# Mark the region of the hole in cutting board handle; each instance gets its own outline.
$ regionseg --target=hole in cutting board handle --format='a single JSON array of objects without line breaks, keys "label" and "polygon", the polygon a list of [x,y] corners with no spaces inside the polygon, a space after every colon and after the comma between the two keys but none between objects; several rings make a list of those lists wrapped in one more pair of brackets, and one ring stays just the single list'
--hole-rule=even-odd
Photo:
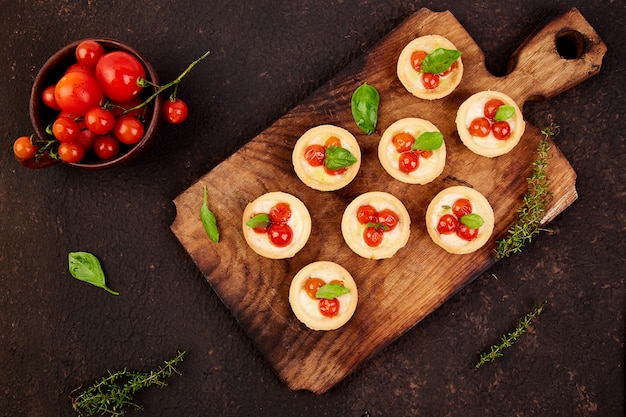
[{"label": "hole in cutting board handle", "polygon": [[579,32],[574,30],[568,29],[557,34],[555,42],[557,51],[562,58],[570,60],[582,58],[586,52],[587,46],[587,39]]}]

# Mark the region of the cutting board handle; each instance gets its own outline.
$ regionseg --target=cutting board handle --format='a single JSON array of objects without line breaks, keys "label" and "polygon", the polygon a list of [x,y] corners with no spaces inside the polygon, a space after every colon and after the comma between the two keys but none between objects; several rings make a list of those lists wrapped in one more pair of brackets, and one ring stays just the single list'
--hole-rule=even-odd
[{"label": "cutting board handle", "polygon": [[[607,48],[595,31],[575,7],[567,12],[549,21],[534,32],[513,54],[509,62],[507,80],[510,84],[511,89],[520,92],[518,99],[522,102],[529,100],[539,101],[552,97],[597,74],[601,68],[602,60]],[[526,86],[523,92],[518,89],[520,85]]]}]

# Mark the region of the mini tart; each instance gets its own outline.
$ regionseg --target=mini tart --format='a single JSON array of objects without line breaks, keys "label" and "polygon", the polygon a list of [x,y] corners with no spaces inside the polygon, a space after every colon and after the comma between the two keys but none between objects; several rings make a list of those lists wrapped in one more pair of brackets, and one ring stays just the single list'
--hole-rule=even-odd
[{"label": "mini tart", "polygon": [[[278,259],[291,258],[304,247],[311,233],[311,218],[308,210],[302,201],[292,195],[282,192],[270,192],[259,197],[247,205],[243,213],[242,220],[243,235],[250,248],[260,255],[272,259]],[[258,233],[251,227],[245,223],[256,215],[263,213],[269,213],[270,209],[278,203],[288,203],[291,209],[291,216],[286,224],[290,226],[293,232],[293,239],[286,247],[276,247],[269,239],[267,233]]]},{"label": "mini tart", "polygon": [[[308,130],[299,138],[294,147],[292,154],[292,160],[295,172],[303,183],[312,188],[321,191],[331,191],[339,189],[350,183],[356,176],[359,170],[361,162],[361,153],[359,145],[355,138],[349,131],[334,125],[319,125]],[[336,175],[331,175],[326,173],[323,166],[312,167],[304,157],[306,148],[311,145],[323,145],[331,137],[335,137],[339,139],[341,143],[341,147],[350,151],[356,157],[357,162],[349,166],[343,173]]]},{"label": "mini tart", "polygon": [[404,132],[409,133],[416,138],[426,132],[440,132],[435,125],[426,120],[418,118],[404,118],[395,122],[387,128],[383,134],[379,143],[378,152],[379,159],[384,169],[394,178],[402,182],[412,184],[425,184],[433,180],[440,175],[445,166],[446,158],[445,141],[441,147],[432,151],[432,155],[427,158],[419,157],[419,167],[414,171],[407,174],[399,169],[399,161],[400,155],[392,141],[397,134]]},{"label": "mini tart", "polygon": [[[355,253],[364,258],[371,259],[383,259],[392,257],[397,251],[405,246],[408,241],[410,234],[410,216],[403,203],[393,195],[385,192],[367,192],[355,198],[346,208],[343,215],[341,225],[342,234],[346,243]],[[385,209],[391,209],[398,217],[398,225],[392,230],[384,233],[383,241],[378,247],[369,247],[364,240],[363,235],[366,225],[361,224],[357,218],[358,208],[364,205],[371,205],[379,212]]]},{"label": "mini tart", "polygon": [[[427,230],[430,236],[435,243],[447,251],[454,254],[465,254],[473,252],[482,247],[489,239],[493,231],[494,225],[494,214],[491,206],[486,198],[479,192],[471,188],[464,186],[454,186],[445,189],[435,196],[428,206],[425,219]],[[481,216],[485,223],[479,228],[478,236],[474,239],[470,241],[463,240],[454,233],[448,235],[440,234],[437,229],[438,222],[441,216],[451,213],[451,208],[455,201],[460,198],[467,198],[471,203],[473,208],[472,212]]]},{"label": "mini tart", "polygon": [[[519,142],[525,130],[525,123],[522,113],[515,101],[505,94],[497,91],[482,91],[471,96],[458,108],[456,119],[457,131],[463,143],[473,152],[479,155],[487,157],[496,157],[507,153],[513,149]],[[474,119],[478,117],[484,117],[484,106],[487,101],[494,98],[499,99],[505,104],[514,107],[515,111],[512,117],[506,120],[509,124],[511,128],[510,136],[504,140],[496,139],[491,131],[487,137],[474,136],[469,132],[469,127]]]},{"label": "mini tart", "polygon": [[[348,271],[339,264],[328,261],[317,261],[303,267],[295,276],[290,284],[289,299],[291,307],[296,317],[311,330],[332,330],[340,327],[350,320],[356,310],[358,299],[358,293],[356,283]],[[305,284],[309,277],[321,278],[327,284],[333,281],[341,281],[344,286],[349,289],[349,293],[337,297],[339,304],[339,313],[332,317],[325,317],[319,310],[319,300],[311,298],[305,290]]]},{"label": "mini tart", "polygon": [[459,84],[462,78],[463,72],[463,65],[460,57],[456,60],[457,66],[450,74],[440,77],[440,85],[436,88],[432,90],[426,89],[422,83],[421,78],[422,73],[415,71],[411,64],[411,57],[414,52],[420,50],[430,53],[439,48],[455,50],[458,49],[447,38],[437,35],[427,35],[415,39],[405,46],[398,59],[397,66],[397,76],[405,88],[416,97],[429,100],[440,99],[450,94]]}]

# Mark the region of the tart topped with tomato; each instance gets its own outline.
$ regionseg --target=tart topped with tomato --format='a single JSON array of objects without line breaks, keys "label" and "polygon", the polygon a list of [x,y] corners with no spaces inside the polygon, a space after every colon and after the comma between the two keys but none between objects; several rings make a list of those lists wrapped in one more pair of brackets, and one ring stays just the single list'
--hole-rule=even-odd
[{"label": "tart topped with tomato", "polygon": [[514,100],[505,94],[497,91],[485,91],[474,94],[470,97],[459,107],[456,118],[457,131],[462,141],[470,150],[479,155],[489,157],[496,157],[509,152],[518,144],[525,130],[525,123],[522,113]]},{"label": "tart topped with tomato", "polygon": [[476,251],[488,241],[493,231],[494,225],[494,216],[492,208],[488,201],[480,192],[465,186],[454,186],[445,189],[435,196],[429,205],[426,214],[426,224],[428,233],[435,243],[450,253],[459,254],[465,254]]},{"label": "tart topped with tomato", "polygon": [[382,259],[391,257],[408,242],[410,234],[410,216],[403,203],[393,195],[385,192],[367,192],[354,199],[346,208],[343,215],[341,225],[342,234],[347,245],[359,256],[369,259]]},{"label": "tart topped with tomato", "polygon": [[340,327],[350,320],[356,310],[358,299],[358,293],[356,284],[350,273],[339,264],[328,261],[318,261],[307,265],[300,270],[292,280],[289,293],[289,302],[294,313],[299,320],[312,330],[332,330]]},{"label": "tart topped with tomato", "polygon": [[345,129],[332,125],[322,125],[311,128],[298,139],[293,149],[292,158],[294,169],[297,175],[307,186],[320,191],[331,191],[339,189],[350,183],[356,176],[359,170],[361,162],[361,154],[359,145],[354,136]]},{"label": "tart topped with tomato", "polygon": [[450,94],[460,83],[463,73],[463,66],[461,58],[461,53],[447,38],[437,35],[426,35],[415,39],[405,46],[398,59],[397,66],[397,76],[405,88],[416,97],[429,100],[442,98]]},{"label": "tart topped with tomato", "polygon": [[311,218],[308,210],[302,201],[290,194],[282,192],[270,192],[259,197],[247,205],[242,216],[242,225],[244,237],[249,246],[259,255],[272,259],[281,259],[293,257],[307,243],[311,230]]},{"label": "tart topped with tomato", "polygon": [[395,122],[386,129],[379,142],[378,153],[379,159],[384,169],[394,178],[405,183],[414,184],[425,184],[433,180],[440,175],[445,166],[446,158],[446,148],[442,135],[435,125],[426,120],[418,118],[404,118]]}]

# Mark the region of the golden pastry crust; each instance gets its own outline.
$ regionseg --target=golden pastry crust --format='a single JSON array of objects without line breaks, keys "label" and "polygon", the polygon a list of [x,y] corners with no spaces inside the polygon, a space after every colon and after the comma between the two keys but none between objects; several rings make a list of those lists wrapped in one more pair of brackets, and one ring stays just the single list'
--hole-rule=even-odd
[{"label": "golden pastry crust", "polygon": [[426,89],[422,83],[421,76],[411,65],[411,57],[414,52],[420,50],[430,53],[439,48],[455,50],[458,49],[447,38],[437,35],[426,35],[415,39],[405,46],[398,59],[397,66],[397,76],[405,88],[416,97],[429,100],[440,99],[450,94],[459,84],[462,78],[463,72],[463,65],[460,57],[456,60],[457,66],[450,74],[440,78],[440,85],[436,88],[432,90]]},{"label": "golden pastry crust", "polygon": [[[356,176],[360,168],[361,162],[361,153],[359,145],[354,136],[348,130],[332,125],[319,125],[308,130],[299,138],[294,147],[292,154],[292,162],[296,173],[303,183],[312,188],[321,191],[333,191],[342,188],[351,182]],[[323,145],[331,137],[335,137],[339,139],[341,143],[341,147],[350,151],[356,157],[357,162],[347,167],[346,171],[338,175],[330,175],[325,172],[323,166],[314,167],[310,165],[304,156],[307,147],[314,144]]]},{"label": "golden pastry crust", "polygon": [[[496,157],[507,153],[513,149],[519,142],[525,130],[525,122],[521,111],[515,101],[505,94],[497,91],[482,91],[471,96],[461,104],[457,112],[456,121],[457,129],[459,136],[466,147],[476,154],[487,157]],[[509,124],[511,128],[511,134],[507,139],[503,140],[496,139],[491,132],[485,138],[474,136],[470,133],[469,128],[472,122],[475,118],[484,116],[484,106],[487,101],[494,98],[501,100],[506,105],[514,106],[515,111],[512,117],[506,120]]]},{"label": "golden pastry crust", "polygon": [[409,133],[416,138],[423,133],[428,132],[440,132],[438,128],[433,124],[426,120],[418,118],[404,118],[395,122],[386,129],[381,138],[379,143],[378,152],[379,159],[384,169],[394,178],[402,182],[412,184],[425,184],[432,181],[440,175],[445,167],[446,157],[446,153],[445,140],[440,148],[433,150],[431,156],[427,158],[419,157],[419,167],[415,171],[408,173],[401,171],[398,166],[400,155],[392,141],[397,134],[404,132]]},{"label": "golden pastry crust", "polygon": [[[410,216],[403,203],[393,195],[385,192],[367,192],[357,197],[349,204],[345,210],[342,218],[341,227],[343,236],[346,243],[355,253],[364,258],[371,259],[383,259],[392,257],[398,250],[405,246],[408,241],[410,234]],[[361,224],[357,219],[358,208],[364,205],[371,205],[379,212],[385,209],[392,209],[398,217],[398,225],[392,230],[384,233],[384,237],[382,242],[379,246],[373,247],[368,246],[364,240],[363,235],[366,225]]]},{"label": "golden pastry crust", "polygon": [[[311,218],[308,210],[302,201],[290,194],[282,192],[271,192],[260,196],[252,202],[247,205],[243,213],[242,220],[243,235],[250,248],[260,255],[272,259],[278,259],[291,258],[304,247],[307,242],[311,232]],[[290,244],[285,247],[276,247],[269,239],[267,233],[258,233],[245,223],[256,215],[263,213],[269,213],[270,209],[278,203],[288,203],[291,209],[291,217],[287,223],[291,228],[293,232],[293,238]]]},{"label": "golden pastry crust", "polygon": [[[356,284],[350,273],[339,264],[328,261],[317,261],[303,267],[292,279],[289,292],[289,302],[296,317],[309,328],[313,330],[332,330],[340,327],[350,320],[356,309],[358,301],[358,292]],[[306,282],[309,277],[321,278],[327,284],[336,280],[342,282],[345,287],[349,289],[349,293],[337,297],[340,303],[339,314],[333,317],[327,317],[321,314],[318,307],[319,301],[310,297],[304,288]]]},{"label": "golden pastry crust", "polygon": [[[430,236],[435,243],[450,253],[459,254],[465,254],[473,252],[482,247],[489,239],[493,231],[495,222],[493,210],[487,199],[479,192],[471,188],[464,186],[453,186],[443,190],[433,198],[428,207],[425,218],[427,230]],[[466,198],[472,203],[473,212],[481,216],[485,223],[479,229],[478,236],[474,239],[470,241],[463,240],[454,233],[447,235],[440,234],[437,229],[438,222],[441,216],[445,214],[451,213],[451,207],[458,198]]]}]

